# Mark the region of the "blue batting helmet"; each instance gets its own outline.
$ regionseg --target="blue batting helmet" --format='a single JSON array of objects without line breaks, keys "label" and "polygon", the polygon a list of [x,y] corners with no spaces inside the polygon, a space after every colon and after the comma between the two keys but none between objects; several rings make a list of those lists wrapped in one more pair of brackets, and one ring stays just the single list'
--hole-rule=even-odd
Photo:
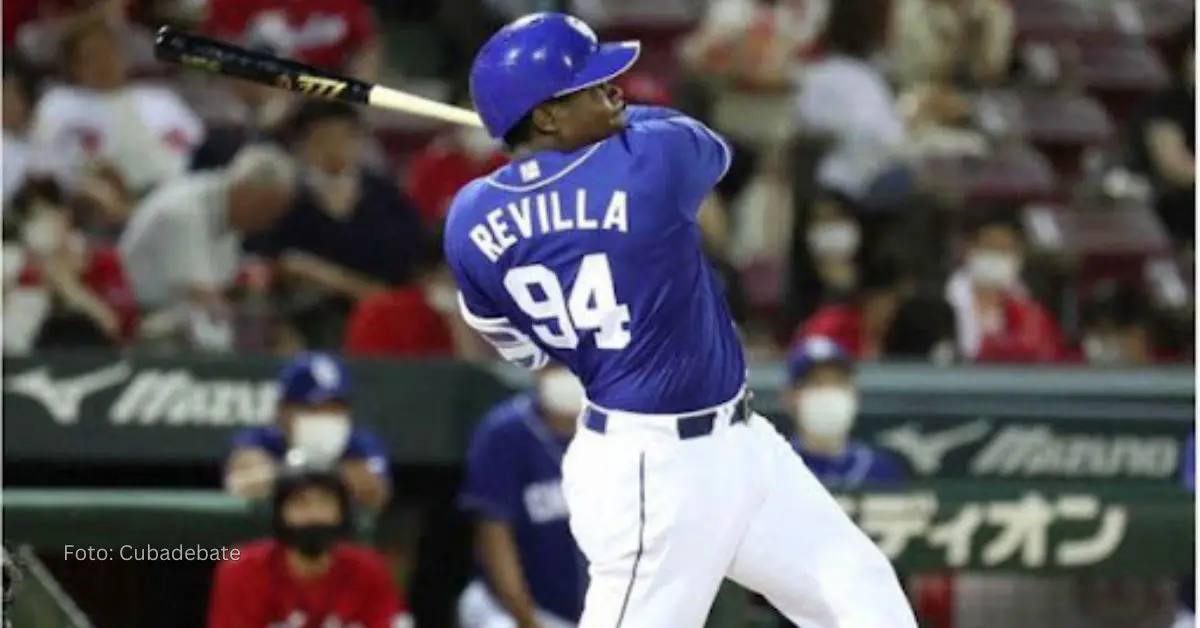
[{"label": "blue batting helmet", "polygon": [[304,405],[316,405],[331,401],[344,401],[348,397],[350,386],[347,370],[342,361],[332,354],[315,352],[296,355],[283,366],[279,378],[282,399],[287,402]]},{"label": "blue batting helmet", "polygon": [[487,41],[475,57],[470,74],[470,87],[473,103],[492,138],[502,139],[528,114],[543,102],[608,81],[628,70],[640,55],[640,41],[600,43],[594,31],[580,19],[565,14],[548,12],[527,15],[502,28]]}]

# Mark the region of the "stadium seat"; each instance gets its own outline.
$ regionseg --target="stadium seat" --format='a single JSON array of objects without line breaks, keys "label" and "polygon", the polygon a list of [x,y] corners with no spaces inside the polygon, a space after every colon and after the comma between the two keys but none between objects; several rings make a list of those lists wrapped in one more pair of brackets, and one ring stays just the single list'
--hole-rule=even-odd
[{"label": "stadium seat", "polygon": [[1169,254],[1171,246],[1168,236],[1153,211],[1144,205],[1110,207],[1097,203],[1077,203],[1070,206],[1047,204],[1035,204],[1025,207],[1023,219],[1031,244],[1037,249],[1066,257],[1077,262],[1077,278],[1080,286],[1089,286],[1103,279],[1115,279],[1143,283],[1146,279],[1143,268],[1148,259]]},{"label": "stadium seat", "polygon": [[918,168],[930,177],[935,177],[962,191],[968,201],[986,201],[991,200],[1023,203],[1054,198],[1058,191],[1058,180],[1047,158],[1030,147],[1021,145],[998,148],[993,154],[982,157],[936,157],[919,160]]},{"label": "stadium seat", "polygon": [[1069,179],[1075,177],[1080,167],[1080,157],[1085,147],[1106,144],[1115,137],[1115,127],[1104,108],[1094,99],[1086,95],[1024,90],[1014,94],[1017,104],[1025,137],[1047,156],[1060,177]]}]

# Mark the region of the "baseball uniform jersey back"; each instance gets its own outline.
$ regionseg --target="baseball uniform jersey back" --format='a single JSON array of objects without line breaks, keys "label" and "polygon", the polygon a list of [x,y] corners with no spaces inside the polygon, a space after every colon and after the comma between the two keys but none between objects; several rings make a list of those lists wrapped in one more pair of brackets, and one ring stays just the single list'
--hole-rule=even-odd
[{"label": "baseball uniform jersey back", "polygon": [[587,392],[579,429],[563,461],[563,490],[572,534],[589,563],[589,585],[580,622],[581,628],[701,628],[722,580],[727,577],[763,594],[791,620],[808,628],[915,628],[915,621],[886,557],[854,525],[770,423],[747,409],[744,356],[722,294],[704,257],[695,215],[730,163],[730,147],[704,124],[668,109],[628,107],[621,118],[619,94],[608,82],[634,64],[639,49],[636,43],[601,44],[581,20],[559,14],[536,14],[501,29],[479,52],[472,70],[472,96],[492,137],[515,137],[532,125],[538,143],[517,152],[511,164],[464,187],[451,205],[445,231],[446,256],[459,286],[462,315],[510,361],[535,369],[554,359],[570,367]]}]

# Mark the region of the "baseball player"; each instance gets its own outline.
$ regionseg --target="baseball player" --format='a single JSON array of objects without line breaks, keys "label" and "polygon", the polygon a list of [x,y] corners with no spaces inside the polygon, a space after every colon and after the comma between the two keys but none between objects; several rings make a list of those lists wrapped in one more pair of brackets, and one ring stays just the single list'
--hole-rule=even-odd
[{"label": "baseball player", "polygon": [[748,409],[745,357],[723,296],[704,255],[695,218],[700,204],[726,172],[732,155],[726,142],[702,124],[669,109],[625,106],[612,80],[635,64],[639,42],[601,43],[585,23],[568,15],[544,13],[524,17],[495,33],[476,55],[470,77],[473,101],[490,134],[511,148],[512,163],[463,187],[450,206],[444,239],[464,318],[512,362],[537,370],[553,359],[577,374],[587,391],[579,427],[563,460],[563,489],[572,533],[590,565],[581,628],[700,628],[724,577],[761,593],[791,621],[807,628],[915,628],[915,621],[890,563],[853,523],[770,423]]},{"label": "baseball player", "polygon": [[889,453],[850,439],[858,408],[858,392],[854,380],[852,359],[840,346],[828,338],[815,335],[802,341],[791,351],[788,359],[789,387],[784,394],[797,429],[791,443],[810,469],[827,488],[846,489],[868,486],[893,485],[903,480],[905,475],[902,467]]},{"label": "baseball player", "polygon": [[295,454],[311,466],[335,466],[340,469],[356,502],[374,511],[382,509],[391,497],[391,472],[387,452],[382,440],[371,430],[354,424],[349,371],[339,357],[328,353],[312,352],[298,354],[284,363],[279,376],[280,402],[277,422],[272,425],[247,428],[236,433],[232,439],[232,449],[225,466],[225,486],[227,491],[238,497],[257,499],[269,495],[277,470],[287,457]]},{"label": "baseball player", "polygon": [[475,431],[468,453],[461,505],[475,517],[475,540],[479,577],[466,588],[458,603],[461,628],[573,628],[580,617],[587,583],[586,563],[570,534],[561,488],[561,462],[582,407],[583,389],[577,378],[560,365],[550,365],[539,372],[535,394],[520,394],[494,408]]}]

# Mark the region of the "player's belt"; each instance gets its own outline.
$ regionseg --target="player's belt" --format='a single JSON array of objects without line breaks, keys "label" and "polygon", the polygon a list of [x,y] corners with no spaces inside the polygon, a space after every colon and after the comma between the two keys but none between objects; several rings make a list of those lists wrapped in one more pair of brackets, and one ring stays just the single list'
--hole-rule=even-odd
[{"label": "player's belt", "polygon": [[[683,415],[675,418],[678,436],[681,440],[685,440],[707,436],[712,433],[720,414],[720,409],[696,414]],[[609,413],[589,405],[584,412],[584,426],[594,432],[601,434],[607,433]],[[751,412],[749,406],[749,395],[744,395],[735,402],[730,424],[737,424],[746,422],[749,418]]]}]

